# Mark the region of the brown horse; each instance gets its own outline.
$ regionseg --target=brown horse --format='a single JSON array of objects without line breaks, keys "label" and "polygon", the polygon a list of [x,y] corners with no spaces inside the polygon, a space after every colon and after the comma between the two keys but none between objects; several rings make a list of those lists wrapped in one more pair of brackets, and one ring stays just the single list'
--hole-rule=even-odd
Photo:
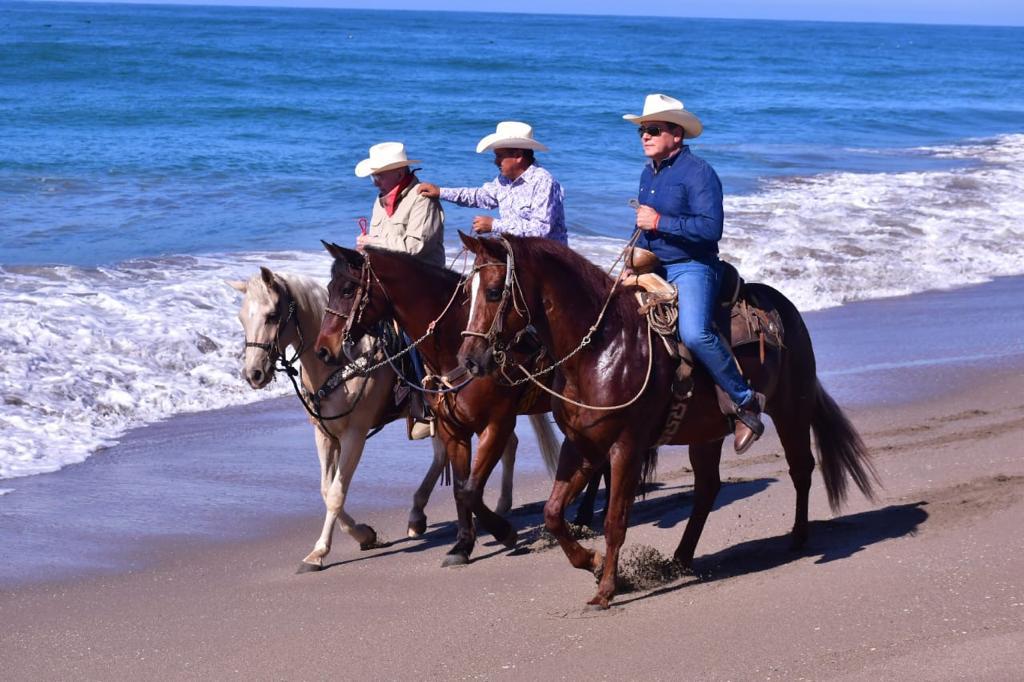
[{"label": "brown horse", "polygon": [[[425,338],[417,347],[429,374],[442,378],[438,392],[424,394],[432,398],[438,419],[438,433],[452,465],[453,486],[458,516],[458,539],[443,561],[444,567],[468,563],[475,541],[473,513],[494,537],[511,549],[517,541],[517,532],[506,520],[483,504],[483,493],[486,482],[507,444],[515,441],[516,414],[529,414],[549,470],[554,470],[558,447],[552,427],[545,415],[550,409],[548,399],[526,385],[509,389],[491,378],[475,379],[460,369],[457,354],[468,318],[461,291],[461,275],[447,269],[435,267],[407,254],[367,247],[364,254],[325,242],[327,250],[334,258],[327,310],[315,346],[321,359],[336,359],[380,322],[393,319],[414,339]],[[471,437],[479,435],[476,461],[471,466]]]},{"label": "brown horse", "polygon": [[[466,247],[476,254],[473,311],[460,355],[466,367],[478,375],[495,371],[501,358],[500,347],[531,323],[556,362],[562,360],[554,388],[572,402],[552,398],[555,416],[565,435],[554,486],[544,511],[545,523],[575,567],[600,575],[598,591],[589,604],[606,609],[614,595],[618,556],[625,537],[630,507],[644,474],[650,472],[672,399],[673,362],[639,313],[632,286],[614,290],[611,277],[568,248],[549,241],[529,238],[477,239],[461,235]],[[792,536],[795,547],[805,543],[808,531],[808,497],[814,463],[809,432],[815,433],[830,505],[837,510],[845,499],[848,474],[867,497],[872,497],[873,470],[865,448],[856,431],[818,381],[810,337],[796,308],[782,294],[762,284],[749,284],[746,289],[759,301],[767,302],[780,313],[786,337],[783,351],[767,351],[762,364],[757,344],[737,348],[737,357],[748,380],[767,397],[766,410],[777,428],[796,493],[796,515]],[[684,568],[691,565],[699,537],[720,487],[719,467],[723,437],[729,431],[709,375],[701,370],[694,373],[694,388],[683,419],[669,443],[687,445],[696,483],[693,510],[674,557]],[[570,534],[564,519],[565,508],[591,478],[591,472],[610,459],[612,478],[605,523],[606,555],[583,548]]]}]

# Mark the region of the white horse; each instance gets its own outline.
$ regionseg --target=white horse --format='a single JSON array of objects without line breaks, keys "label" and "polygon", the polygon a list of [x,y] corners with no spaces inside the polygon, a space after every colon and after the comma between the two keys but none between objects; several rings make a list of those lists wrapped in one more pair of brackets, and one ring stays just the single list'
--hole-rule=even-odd
[{"label": "white horse", "polygon": [[[264,387],[273,379],[279,359],[292,349],[288,362],[301,362],[301,383],[307,408],[313,407],[313,395],[339,378],[344,378],[319,401],[318,413],[323,419],[311,416],[320,464],[322,496],[326,509],[323,528],[313,550],[301,561],[299,572],[320,570],[331,547],[335,521],[365,550],[379,546],[376,531],[368,525],[358,523],[343,509],[348,489],[370,431],[404,414],[391,408],[396,375],[389,365],[378,368],[367,377],[342,375],[331,379],[341,368],[321,362],[312,351],[327,301],[327,291],[323,286],[306,277],[276,273],[262,266],[259,273],[247,281],[227,281],[229,285],[244,295],[239,315],[246,339],[242,376],[256,390]],[[435,436],[432,440],[434,454],[432,464],[414,495],[408,523],[408,537],[417,537],[426,531],[427,520],[424,508],[446,462],[445,448]],[[513,433],[502,457],[503,469],[501,492],[495,511],[504,515],[512,506],[512,480],[517,440]],[[360,355],[371,359],[377,344],[376,338],[368,337],[359,346]]]}]

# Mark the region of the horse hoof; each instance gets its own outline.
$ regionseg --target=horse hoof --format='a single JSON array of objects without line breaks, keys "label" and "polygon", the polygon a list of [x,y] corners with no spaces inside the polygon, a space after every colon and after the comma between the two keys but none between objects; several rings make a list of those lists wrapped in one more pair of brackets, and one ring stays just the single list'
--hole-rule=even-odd
[{"label": "horse hoof", "polygon": [[469,564],[469,558],[467,554],[459,552],[457,553],[448,553],[442,563],[443,568],[451,567],[465,565]]},{"label": "horse hoof", "polygon": [[586,607],[588,611],[604,611],[610,609],[610,600],[598,595],[593,598],[588,602]]},{"label": "horse hoof", "polygon": [[515,548],[518,540],[518,531],[514,528],[510,528],[509,532],[505,538],[500,540],[501,544],[506,548],[511,550]]},{"label": "horse hoof", "polygon": [[379,537],[375,530],[371,527],[367,526],[372,534],[371,539],[360,543],[360,550],[365,551],[388,546],[390,543],[379,541]]},{"label": "horse hoof", "polygon": [[795,551],[803,549],[808,539],[808,534],[804,532],[793,531],[790,542],[789,549]]},{"label": "horse hoof", "polygon": [[415,521],[410,521],[408,527],[408,538],[417,538],[421,536],[426,532],[427,524],[425,517],[424,519]]},{"label": "horse hoof", "polygon": [[321,564],[315,564],[302,561],[296,571],[296,574],[302,574],[321,571],[323,568]]}]

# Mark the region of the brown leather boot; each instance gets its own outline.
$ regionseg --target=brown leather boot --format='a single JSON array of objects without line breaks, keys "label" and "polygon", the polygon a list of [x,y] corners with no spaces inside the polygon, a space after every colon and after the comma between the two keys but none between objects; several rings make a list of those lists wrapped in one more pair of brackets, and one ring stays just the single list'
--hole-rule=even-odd
[{"label": "brown leather boot", "polygon": [[755,393],[752,399],[748,400],[743,406],[737,406],[735,413],[736,418],[734,436],[735,434],[734,447],[737,454],[744,454],[764,432],[764,425],[760,418],[760,414],[765,400],[763,394]]}]

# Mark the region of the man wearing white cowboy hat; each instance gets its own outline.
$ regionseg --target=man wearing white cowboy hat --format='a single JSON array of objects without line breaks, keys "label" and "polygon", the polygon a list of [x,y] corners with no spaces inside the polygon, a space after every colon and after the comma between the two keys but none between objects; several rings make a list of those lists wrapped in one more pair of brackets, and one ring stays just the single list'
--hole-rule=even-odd
[{"label": "man wearing white cowboy hat", "polygon": [[[356,165],[355,174],[359,177],[370,176],[379,193],[374,203],[368,232],[357,237],[356,247],[374,246],[410,254],[439,267],[446,265],[443,239],[444,213],[438,201],[422,195],[416,190],[420,182],[410,166],[420,161],[408,159],[404,144],[400,142],[382,142],[369,148],[369,157]],[[410,438],[416,440],[428,437],[433,433],[433,416],[419,391],[413,390],[411,396],[408,432]],[[414,348],[410,354],[417,382],[421,382],[425,374],[422,361]],[[412,342],[403,332],[406,343]]]},{"label": "man wearing white cowboy hat", "polygon": [[400,142],[384,142],[371,146],[368,157],[356,165],[355,174],[359,177],[371,177],[379,193],[374,203],[368,233],[357,236],[357,247],[370,245],[411,254],[438,266],[446,264],[443,240],[444,214],[439,202],[416,191],[420,183],[410,166],[419,161],[408,159],[404,144]]},{"label": "man wearing white cowboy hat", "polygon": [[735,449],[741,454],[763,433],[764,427],[759,417],[762,397],[755,393],[738,370],[731,352],[712,327],[714,305],[717,298],[723,266],[718,257],[718,243],[722,235],[724,218],[722,186],[719,177],[707,162],[693,154],[682,141],[700,136],[703,124],[680,101],[660,93],[646,96],[642,115],[623,115],[638,126],[644,153],[650,161],[641,174],[635,225],[644,232],[636,244],[653,252],[661,259],[667,279],[678,288],[679,302],[678,326],[681,339],[735,405],[736,424]]},{"label": "man wearing white cowboy hat", "polygon": [[564,193],[560,185],[547,170],[536,164],[534,151],[547,151],[547,147],[535,140],[532,127],[524,122],[504,121],[497,124],[496,131],[484,137],[477,145],[477,154],[493,150],[495,164],[501,172],[495,179],[479,188],[441,188],[429,183],[421,183],[419,191],[422,195],[455,203],[461,206],[499,210],[499,218],[495,219],[489,216],[475,216],[472,229],[477,233],[507,233],[522,236],[547,237],[567,244],[563,202]]}]

